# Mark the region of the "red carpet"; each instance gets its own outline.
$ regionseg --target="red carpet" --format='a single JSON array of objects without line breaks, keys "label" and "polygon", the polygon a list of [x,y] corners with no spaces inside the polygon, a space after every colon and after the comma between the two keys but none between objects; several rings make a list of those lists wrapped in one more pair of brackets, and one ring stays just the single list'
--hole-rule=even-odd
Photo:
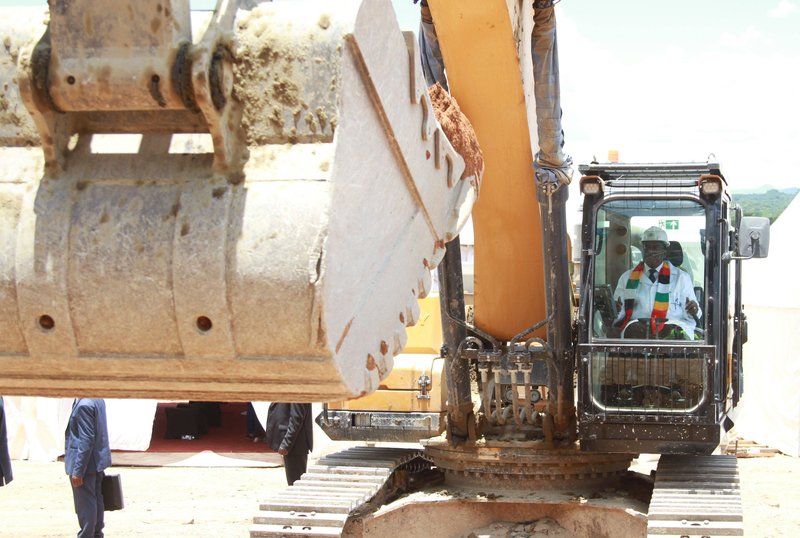
[{"label": "red carpet", "polygon": [[236,453],[271,452],[263,441],[255,442],[247,437],[246,418],[242,413],[246,410],[247,403],[233,402],[221,403],[221,426],[209,426],[207,433],[193,440],[173,439],[165,439],[164,436],[167,428],[165,407],[176,407],[178,403],[168,403],[162,402],[157,405],[151,442],[147,452],[199,452],[208,450],[219,453]]}]

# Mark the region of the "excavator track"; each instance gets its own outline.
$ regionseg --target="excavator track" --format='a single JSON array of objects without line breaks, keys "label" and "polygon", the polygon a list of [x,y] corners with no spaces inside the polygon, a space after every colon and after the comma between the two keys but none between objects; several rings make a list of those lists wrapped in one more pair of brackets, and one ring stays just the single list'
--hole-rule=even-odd
[{"label": "excavator track", "polygon": [[273,494],[260,504],[260,510],[250,529],[250,538],[290,536],[323,537],[341,537],[348,518],[370,502],[387,498],[408,484],[408,473],[399,471],[417,472],[430,469],[431,463],[420,449],[381,447],[354,447],[321,458],[316,465],[310,465],[306,473],[291,486]]},{"label": "excavator track", "polygon": [[648,538],[683,538],[729,536],[744,536],[741,496],[736,457],[723,455],[704,456],[662,455],[659,461],[648,516]]}]

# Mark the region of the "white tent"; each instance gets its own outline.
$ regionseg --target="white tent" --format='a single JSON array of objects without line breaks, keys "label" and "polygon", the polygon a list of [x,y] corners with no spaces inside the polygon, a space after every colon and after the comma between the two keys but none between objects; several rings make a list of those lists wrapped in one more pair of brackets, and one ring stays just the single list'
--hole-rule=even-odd
[{"label": "white tent", "polygon": [[737,430],[742,436],[778,449],[795,457],[800,456],[800,352],[800,280],[795,273],[800,257],[798,253],[797,234],[800,229],[800,197],[796,197],[789,206],[771,226],[769,258],[743,261],[743,300],[749,327],[749,340],[744,349],[744,396],[741,414],[737,422]]},{"label": "white tent", "polygon": [[[72,406],[73,398],[56,398],[4,396],[8,432],[9,450],[12,459],[24,459],[36,461],[53,461],[64,453],[64,433]],[[157,402],[153,400],[134,400],[106,399],[106,405],[111,449],[139,451],[147,450],[150,443]]]},{"label": "white tent", "polygon": [[[9,451],[12,459],[39,461],[54,461],[64,453],[64,433],[72,406],[73,398],[56,398],[5,396],[4,400],[8,433]],[[105,399],[111,450],[146,451],[150,444],[158,401],[137,399]],[[321,429],[314,423],[314,450],[312,457],[329,452],[336,446],[336,442],[330,441]],[[258,418],[263,428],[266,424],[269,402],[252,402]],[[312,414],[315,418],[321,412],[322,404],[312,404]]]}]

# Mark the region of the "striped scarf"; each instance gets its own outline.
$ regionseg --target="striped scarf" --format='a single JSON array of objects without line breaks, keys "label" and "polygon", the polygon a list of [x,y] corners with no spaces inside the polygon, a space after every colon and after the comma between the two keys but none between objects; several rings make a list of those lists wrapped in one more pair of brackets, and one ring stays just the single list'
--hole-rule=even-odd
[{"label": "striped scarf", "polygon": [[[658,275],[656,293],[652,312],[650,320],[652,334],[656,334],[662,330],[666,321],[669,302],[669,293],[670,273],[669,264],[664,261]],[[624,328],[631,319],[637,290],[641,278],[644,271],[644,263],[640,262],[630,273],[627,284],[623,294],[625,315],[623,319],[615,325]]]}]

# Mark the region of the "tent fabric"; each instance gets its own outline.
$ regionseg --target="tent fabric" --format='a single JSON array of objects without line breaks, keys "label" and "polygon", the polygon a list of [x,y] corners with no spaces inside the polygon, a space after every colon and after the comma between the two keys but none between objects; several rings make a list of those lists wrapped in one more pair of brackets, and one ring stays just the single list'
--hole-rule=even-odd
[{"label": "tent fabric", "polygon": [[800,457],[800,394],[796,389],[800,384],[800,301],[800,279],[793,278],[791,269],[798,260],[796,233],[800,226],[800,197],[796,197],[771,227],[769,255],[763,259],[743,261],[743,303],[748,322],[749,339],[744,348],[744,394],[736,429],[741,436],[778,449],[784,453],[796,457]]},{"label": "tent fabric", "polygon": [[800,260],[797,232],[800,228],[800,196],[796,196],[789,205],[770,227],[770,245],[768,258],[745,260],[743,264],[743,302],[747,305],[755,305],[790,308],[800,308],[800,279],[790,276],[792,267]]},{"label": "tent fabric", "polygon": [[[22,397],[5,396],[8,425],[9,451],[12,459],[39,461],[55,461],[64,452],[64,434],[73,402],[71,398]],[[110,445],[112,450],[145,451],[149,446],[157,402],[153,400],[136,400],[106,399],[106,405]]]},{"label": "tent fabric", "polygon": [[[5,396],[5,405],[9,451],[12,460],[27,460],[45,462],[57,460],[64,453],[64,433],[72,407],[73,398],[58,398]],[[150,444],[158,401],[137,399],[105,399],[111,450],[138,451],[147,451]],[[314,424],[314,436],[315,454],[331,451],[336,442],[329,440],[320,427]],[[265,427],[270,402],[253,402],[259,422]],[[312,404],[314,418],[321,412],[322,404]]]},{"label": "tent fabric", "polygon": [[797,389],[800,384],[800,361],[798,356],[800,317],[800,309],[790,309],[778,307],[753,306],[746,308],[749,328],[749,341],[744,348],[744,390],[740,415],[736,422],[736,429],[741,436],[778,449],[783,453],[796,457],[800,456],[800,393]]},{"label": "tent fabric", "polygon": [[140,400],[106,399],[106,411],[108,419],[109,442],[112,450],[146,451],[150,443],[157,404],[157,400]]},{"label": "tent fabric", "polygon": [[5,396],[9,450],[11,458],[44,462],[56,460],[64,452],[64,433],[72,406],[73,398],[53,398]]}]

